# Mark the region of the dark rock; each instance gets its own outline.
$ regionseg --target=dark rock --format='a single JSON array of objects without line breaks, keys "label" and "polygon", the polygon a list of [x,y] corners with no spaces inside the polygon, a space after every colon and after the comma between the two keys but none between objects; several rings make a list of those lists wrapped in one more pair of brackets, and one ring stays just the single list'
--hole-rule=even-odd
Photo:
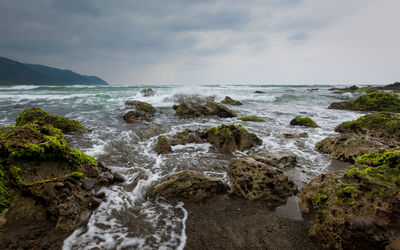
[{"label": "dark rock", "polygon": [[106,195],[105,192],[101,192],[97,193],[93,196],[99,199],[104,199]]},{"label": "dark rock", "polygon": [[149,193],[149,196],[152,197],[160,196],[181,199],[195,200],[197,201],[206,199],[211,197],[219,193],[225,192],[230,188],[224,183],[218,179],[210,177],[198,172],[190,171],[184,171],[177,174],[172,175],[166,178],[159,184],[153,187]]},{"label": "dark rock", "polygon": [[179,133],[178,133],[173,136],[168,140],[169,142],[172,146],[179,145],[184,145],[190,143],[204,143],[206,142],[205,138],[207,137],[205,133],[199,130],[191,130],[187,129],[183,131]]},{"label": "dark rock", "polygon": [[153,116],[147,113],[140,111],[128,111],[128,112],[124,114],[123,119],[128,123],[134,123],[140,121],[151,121],[151,120]]},{"label": "dark rock", "polygon": [[98,187],[107,186],[111,183],[110,180],[111,179],[105,178],[101,178],[97,181],[96,186]]},{"label": "dark rock", "polygon": [[97,181],[96,179],[84,179],[82,182],[82,186],[85,190],[89,191],[89,190],[93,189]]},{"label": "dark rock", "polygon": [[155,91],[150,88],[146,88],[148,89],[143,89],[139,92],[145,97],[153,96],[155,95]]},{"label": "dark rock", "polygon": [[121,183],[125,181],[124,177],[121,175],[117,173],[113,173],[113,177],[112,182],[115,183]]},{"label": "dark rock", "polygon": [[297,134],[283,133],[284,138],[287,139],[305,138],[308,138],[309,137],[307,133],[304,132],[304,133]]},{"label": "dark rock", "polygon": [[93,178],[99,176],[100,172],[101,171],[97,168],[95,167],[90,167],[86,169],[86,175],[89,177]]},{"label": "dark rock", "polygon": [[262,199],[271,202],[285,203],[288,197],[292,196],[297,193],[297,187],[282,171],[278,169],[255,160],[249,157],[243,157],[241,158],[232,159],[228,168],[227,171],[231,184],[232,191],[236,194],[250,200]]},{"label": "dark rock", "polygon": [[98,207],[101,204],[102,200],[98,198],[94,197],[92,197],[88,200],[88,204],[89,208],[93,209]]},{"label": "dark rock", "polygon": [[255,91],[254,93],[262,94],[266,92],[260,91]]},{"label": "dark rock", "polygon": [[226,96],[224,100],[221,101],[221,103],[231,105],[241,105],[243,104],[239,101],[235,100],[228,96]]},{"label": "dark rock", "polygon": [[205,116],[209,116],[216,115],[221,118],[234,117],[236,116],[236,113],[225,106],[221,104],[210,102],[209,102],[205,105],[199,104],[201,103],[191,102],[181,102],[176,109],[176,115],[181,117],[184,118],[191,118]]},{"label": "dark rock", "polygon": [[[215,96],[206,96],[195,94],[190,95],[186,94],[175,94],[172,99],[172,101],[176,103],[187,102],[192,102],[205,105],[208,102],[215,102]],[[167,98],[166,97],[167,101],[171,101],[171,100]]]},{"label": "dark rock", "polygon": [[172,152],[172,150],[171,146],[166,137],[167,136],[159,136],[157,142],[157,146],[156,144],[155,151],[159,154],[167,154]]},{"label": "dark rock", "polygon": [[174,104],[172,108],[175,110],[180,106],[175,104]]}]

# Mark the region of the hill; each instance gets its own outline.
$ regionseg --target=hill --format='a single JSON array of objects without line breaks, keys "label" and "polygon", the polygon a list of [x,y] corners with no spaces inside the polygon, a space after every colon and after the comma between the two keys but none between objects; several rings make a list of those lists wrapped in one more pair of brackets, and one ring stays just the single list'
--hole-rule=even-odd
[{"label": "hill", "polygon": [[73,84],[90,85],[108,85],[108,83],[98,77],[94,76],[81,75],[70,70],[63,70],[42,65],[21,63],[19,62],[2,57],[0,57],[0,85],[69,85]]}]

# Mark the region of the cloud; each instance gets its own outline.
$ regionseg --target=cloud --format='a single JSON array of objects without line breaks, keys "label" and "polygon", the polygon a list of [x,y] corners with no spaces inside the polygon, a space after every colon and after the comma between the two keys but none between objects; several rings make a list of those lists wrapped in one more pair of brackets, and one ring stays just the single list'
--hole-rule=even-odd
[{"label": "cloud", "polygon": [[[291,81],[295,77],[307,79],[302,72],[315,62],[316,67],[324,54],[331,52],[323,50],[321,34],[326,34],[344,20],[356,16],[365,21],[366,28],[370,23],[364,11],[374,4],[373,0],[336,1],[320,0],[253,0],[249,1],[229,0],[172,0],[168,1],[158,0],[149,1],[129,0],[112,1],[102,0],[69,0],[2,0],[0,4],[0,33],[5,34],[0,41],[0,55],[22,61],[45,64],[74,70],[82,73],[98,75],[113,83],[129,84],[154,83],[242,82],[263,83],[271,80],[281,82]],[[399,4],[394,0],[382,0],[387,7],[383,13],[374,13],[378,16],[393,12]],[[318,79],[322,79],[327,69],[320,69]],[[343,32],[337,36],[347,36],[349,31],[342,27]],[[340,65],[339,58],[335,58],[334,65]],[[293,71],[290,77],[281,72]],[[295,68],[290,68],[295,60],[297,62]],[[400,18],[396,17],[392,22],[398,22]],[[384,42],[375,40],[376,45]],[[318,47],[318,53],[312,49]],[[345,56],[340,60],[347,60]]]}]

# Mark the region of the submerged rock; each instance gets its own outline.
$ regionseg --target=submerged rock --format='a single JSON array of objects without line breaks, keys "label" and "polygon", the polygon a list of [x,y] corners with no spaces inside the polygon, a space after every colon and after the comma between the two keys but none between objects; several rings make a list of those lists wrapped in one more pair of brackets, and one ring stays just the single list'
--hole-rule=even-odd
[{"label": "submerged rock", "polygon": [[243,151],[262,144],[262,140],[253,133],[249,133],[243,126],[239,125],[235,125],[222,125],[217,127],[213,127],[209,128],[206,132],[207,136],[207,141],[213,145],[221,152],[227,153],[237,151],[235,150]]},{"label": "submerged rock", "polygon": [[291,120],[290,125],[299,126],[304,126],[314,128],[320,127],[316,124],[316,122],[312,120],[312,119],[308,117],[304,117],[296,116],[295,118]]},{"label": "submerged rock", "polygon": [[135,107],[135,110],[131,110],[124,114],[123,119],[128,123],[132,123],[140,121],[150,121],[153,117],[156,111],[156,109],[150,104],[146,102],[136,101],[127,101],[126,100],[125,105],[129,107]]},{"label": "submerged rock", "polygon": [[307,133],[303,132],[305,133],[296,134],[284,133],[282,134],[285,139],[290,139],[303,138],[307,138],[309,137]]},{"label": "submerged rock", "polygon": [[[338,249],[351,245],[355,246],[370,242],[372,247],[377,244],[383,248],[391,242],[395,242],[399,238],[398,221],[395,231],[387,215],[391,214],[382,211],[393,208],[393,201],[400,191],[400,149],[384,150],[358,157],[354,166],[334,173],[321,175],[309,183],[302,191],[299,196],[301,199],[300,208],[303,213],[314,212],[314,220],[309,232],[310,236],[325,248]],[[351,241],[359,238],[363,238],[359,241]],[[374,214],[374,218],[369,217]],[[359,249],[355,247],[350,249]]]},{"label": "submerged rock", "polygon": [[287,198],[297,193],[297,186],[280,170],[249,157],[243,157],[241,158],[232,159],[228,168],[227,173],[231,182],[231,189],[236,194],[250,200],[262,199],[271,202],[283,203],[286,202]]},{"label": "submerged rock", "polygon": [[266,92],[263,91],[255,91],[254,93],[262,94]]},{"label": "submerged rock", "polygon": [[400,101],[397,95],[392,93],[378,91],[367,94],[361,96],[356,99],[351,101],[339,102],[332,103],[329,107],[329,109],[342,109],[346,110],[367,111],[383,111],[396,112],[400,112]]},{"label": "submerged rock", "polygon": [[171,146],[166,137],[167,136],[159,136],[157,142],[157,144],[155,150],[158,154],[167,154],[172,152],[172,150]]},{"label": "submerged rock", "polygon": [[210,116],[215,115],[222,118],[232,117],[236,117],[236,113],[225,106],[224,105],[212,102],[209,102],[205,105],[195,102],[181,102],[176,108],[176,116],[179,116],[186,119],[187,118],[191,118],[205,116]]},{"label": "submerged rock", "polygon": [[143,89],[139,92],[145,97],[153,96],[155,95],[155,91],[153,89],[149,88],[145,89]]},{"label": "submerged rock", "polygon": [[239,101],[235,100],[228,96],[226,96],[224,100],[221,101],[221,103],[231,105],[241,105],[243,104]]},{"label": "submerged rock", "polygon": [[16,122],[16,126],[22,126],[31,123],[35,123],[40,126],[45,125],[51,125],[56,128],[61,129],[63,133],[76,132],[83,132],[86,130],[84,126],[77,121],[68,119],[64,117],[50,115],[50,113],[41,109],[38,107],[34,107],[24,111],[17,117]]},{"label": "submerged rock", "polygon": [[246,117],[239,117],[236,119],[243,121],[261,122],[265,122],[266,121],[262,118],[257,116],[248,116]]},{"label": "submerged rock", "polygon": [[168,198],[172,198],[193,200],[198,201],[206,199],[216,195],[216,194],[225,192],[229,189],[228,185],[222,182],[221,180],[207,176],[201,173],[192,171],[184,171],[170,176],[169,176],[160,183],[152,188],[149,193],[149,197],[155,197],[160,196]]}]

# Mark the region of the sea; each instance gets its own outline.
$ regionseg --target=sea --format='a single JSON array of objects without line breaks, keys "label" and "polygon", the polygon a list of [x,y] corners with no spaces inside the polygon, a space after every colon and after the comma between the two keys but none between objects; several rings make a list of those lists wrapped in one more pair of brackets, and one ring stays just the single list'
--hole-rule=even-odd
[{"label": "sea", "polygon": [[[334,86],[322,85],[217,85],[182,86],[177,85],[165,86],[75,86],[0,86],[0,126],[11,126],[15,124],[16,117],[26,109],[37,106],[55,115],[60,115],[79,121],[88,129],[88,133],[64,135],[69,145],[95,157],[99,161],[112,170],[122,175],[125,179],[124,183],[103,188],[99,191],[106,192],[106,200],[93,213],[87,225],[76,230],[64,241],[62,249],[184,249],[187,237],[185,229],[188,215],[183,202],[171,203],[163,199],[155,200],[147,199],[146,194],[151,187],[167,176],[185,170],[198,171],[229,183],[226,170],[232,158],[250,154],[255,151],[267,151],[274,154],[286,152],[294,154],[297,158],[298,166],[288,172],[300,189],[319,174],[330,171],[331,161],[330,157],[315,150],[316,143],[327,137],[336,134],[333,129],[342,122],[356,119],[365,113],[360,112],[328,109],[329,103],[353,99],[359,95],[350,93],[336,94],[328,89]],[[169,136],[186,129],[202,129],[222,124],[240,124],[263,140],[262,145],[249,151],[226,154],[219,153],[209,144],[191,144],[174,146],[172,154],[158,155],[154,149],[159,135]],[[265,122],[243,122],[233,118],[206,117],[202,118],[182,119],[176,116],[172,106],[185,99],[192,98],[203,100],[212,95],[218,103],[227,96],[244,103],[240,106],[228,106],[240,116],[256,115],[264,118]],[[151,122],[126,123],[122,117],[129,109],[123,104],[129,100],[147,101],[159,111]],[[310,128],[290,126],[290,121],[296,116],[308,116],[318,123],[319,128]],[[302,220],[301,214],[285,213],[285,206],[292,206],[296,199],[289,199],[288,204],[279,207],[274,211],[277,215]],[[308,133],[308,138],[284,139],[283,133],[293,134]],[[140,92],[145,88],[152,88],[155,92],[154,96],[144,97]],[[259,90],[265,93],[254,93]]]}]

